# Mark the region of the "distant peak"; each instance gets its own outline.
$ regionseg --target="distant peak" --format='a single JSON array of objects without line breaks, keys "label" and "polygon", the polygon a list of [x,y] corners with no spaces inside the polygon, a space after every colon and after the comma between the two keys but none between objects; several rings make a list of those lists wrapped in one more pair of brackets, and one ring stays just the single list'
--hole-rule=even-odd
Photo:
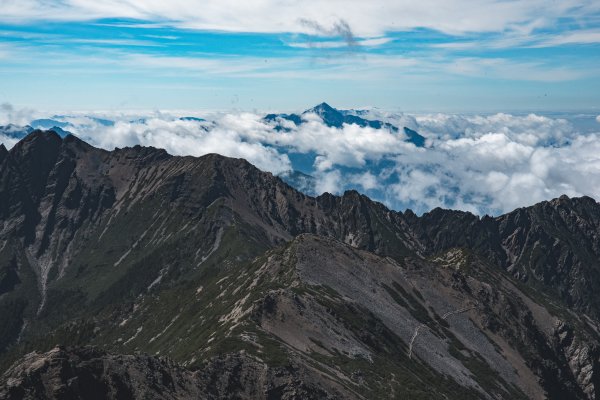
[{"label": "distant peak", "polygon": [[328,104],[325,102],[323,102],[314,107],[315,108],[332,109],[334,108],[332,107]]},{"label": "distant peak", "polygon": [[313,112],[318,114],[325,113],[335,112],[339,112],[339,111],[325,102],[323,102],[305,111],[305,113]]}]

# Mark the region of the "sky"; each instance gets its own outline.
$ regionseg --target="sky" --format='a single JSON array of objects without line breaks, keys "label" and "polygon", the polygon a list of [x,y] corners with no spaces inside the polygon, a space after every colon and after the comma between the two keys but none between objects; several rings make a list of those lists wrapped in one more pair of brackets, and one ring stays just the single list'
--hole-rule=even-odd
[{"label": "sky", "polygon": [[323,101],[345,108],[368,106],[394,111],[483,113],[552,111],[556,112],[599,111],[600,101],[600,2],[591,0],[479,0],[413,1],[295,0],[203,0],[135,0],[0,0],[0,102],[42,110],[155,110],[174,109],[197,110],[274,110],[297,111]]}]

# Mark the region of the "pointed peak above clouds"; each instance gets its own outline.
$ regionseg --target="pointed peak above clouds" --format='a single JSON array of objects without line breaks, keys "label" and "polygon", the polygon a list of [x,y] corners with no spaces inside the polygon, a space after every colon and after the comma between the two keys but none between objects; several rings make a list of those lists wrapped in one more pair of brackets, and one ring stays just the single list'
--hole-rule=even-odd
[{"label": "pointed peak above clouds", "polygon": [[327,111],[339,111],[331,106],[327,103],[325,102],[323,102],[319,104],[310,109],[305,111],[305,113],[307,112],[314,111],[312,112]]},{"label": "pointed peak above clouds", "polygon": [[304,111],[303,114],[314,113],[320,116],[329,116],[327,115],[335,116],[339,116],[343,117],[343,114],[338,110],[331,106],[325,102],[323,102],[311,108]]},{"label": "pointed peak above clouds", "polygon": [[313,113],[319,116],[327,126],[332,127],[341,128],[344,123],[348,123],[347,118],[338,110],[324,102],[310,109],[306,110],[303,114],[308,114]]},{"label": "pointed peak above clouds", "polygon": [[[327,102],[323,102],[315,106],[304,111],[301,115],[295,114],[269,114],[264,117],[265,122],[274,123],[276,131],[289,131],[291,130],[282,120],[293,122],[297,127],[304,123],[304,116],[311,114],[315,114],[320,117],[325,125],[329,127],[341,128],[345,125],[357,125],[361,127],[367,127],[375,129],[386,129],[395,132],[399,131],[398,127],[386,122],[375,120],[371,120],[363,118],[356,112],[348,110],[339,110],[331,106]],[[411,129],[404,127],[404,132],[407,136],[407,141],[414,144],[418,147],[423,147],[425,144],[425,138],[415,131]]]}]

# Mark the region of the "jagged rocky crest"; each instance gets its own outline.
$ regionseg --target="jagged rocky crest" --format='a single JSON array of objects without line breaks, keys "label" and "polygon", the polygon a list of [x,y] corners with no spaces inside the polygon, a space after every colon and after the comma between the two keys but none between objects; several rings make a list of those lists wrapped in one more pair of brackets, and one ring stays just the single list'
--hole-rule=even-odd
[{"label": "jagged rocky crest", "polygon": [[333,386],[324,387],[313,381],[300,364],[286,368],[267,369],[261,361],[242,353],[232,353],[213,359],[194,372],[181,367],[168,358],[143,355],[124,355],[112,354],[90,347],[84,347],[73,349],[57,347],[43,354],[31,353],[25,356],[20,363],[13,365],[7,374],[9,378],[0,391],[1,398],[18,398],[105,399],[109,398],[128,399],[138,398],[153,399],[170,399],[193,398],[212,399],[235,398],[288,398],[325,399],[345,396],[343,390]]},{"label": "jagged rocky crest", "polygon": [[1,395],[11,398],[87,397],[86,388],[97,386],[102,393],[140,398],[240,397],[245,398],[513,398],[594,399],[599,396],[599,354],[600,206],[594,199],[561,197],[494,218],[438,209],[419,217],[411,212],[396,212],[354,191],[311,198],[245,161],[212,154],[200,158],[171,156],[163,150],[138,146],[110,151],[96,149],[71,134],[63,138],[51,131],[33,131],[9,151],[0,146],[0,326]]}]

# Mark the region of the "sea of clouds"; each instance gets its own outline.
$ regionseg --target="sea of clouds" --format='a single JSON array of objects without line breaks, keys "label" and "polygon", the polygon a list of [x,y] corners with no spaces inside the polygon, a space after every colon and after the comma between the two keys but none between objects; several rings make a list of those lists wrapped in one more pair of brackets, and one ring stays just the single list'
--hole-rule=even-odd
[{"label": "sea of clouds", "polygon": [[[418,214],[439,207],[467,210],[480,215],[487,214],[495,215],[565,194],[572,197],[586,194],[600,200],[600,116],[588,117],[598,129],[580,129],[568,119],[531,114],[525,115],[496,114],[491,115],[417,114],[388,113],[371,110],[362,113],[363,117],[383,120],[401,128],[405,126],[417,131],[426,138],[426,146],[420,148],[408,142],[402,132],[347,125],[339,129],[326,126],[317,115],[305,115],[305,122],[299,126],[283,121],[287,129],[276,130],[274,124],[263,120],[264,114],[243,112],[227,113],[208,113],[200,116],[206,120],[180,119],[182,113],[153,112],[142,115],[131,113],[88,113],[54,118],[68,124],[65,129],[94,145],[107,149],[138,144],[164,148],[171,154],[200,156],[211,152],[246,159],[261,169],[280,175],[292,170],[298,170],[315,177],[311,191],[315,194],[326,192],[337,194],[353,188],[397,210],[410,208]],[[0,125],[14,124],[25,125],[42,114],[29,110],[17,110],[8,104],[0,107]],[[10,148],[17,140],[0,135],[0,141]],[[98,117],[113,120],[113,125],[98,121]]]}]

